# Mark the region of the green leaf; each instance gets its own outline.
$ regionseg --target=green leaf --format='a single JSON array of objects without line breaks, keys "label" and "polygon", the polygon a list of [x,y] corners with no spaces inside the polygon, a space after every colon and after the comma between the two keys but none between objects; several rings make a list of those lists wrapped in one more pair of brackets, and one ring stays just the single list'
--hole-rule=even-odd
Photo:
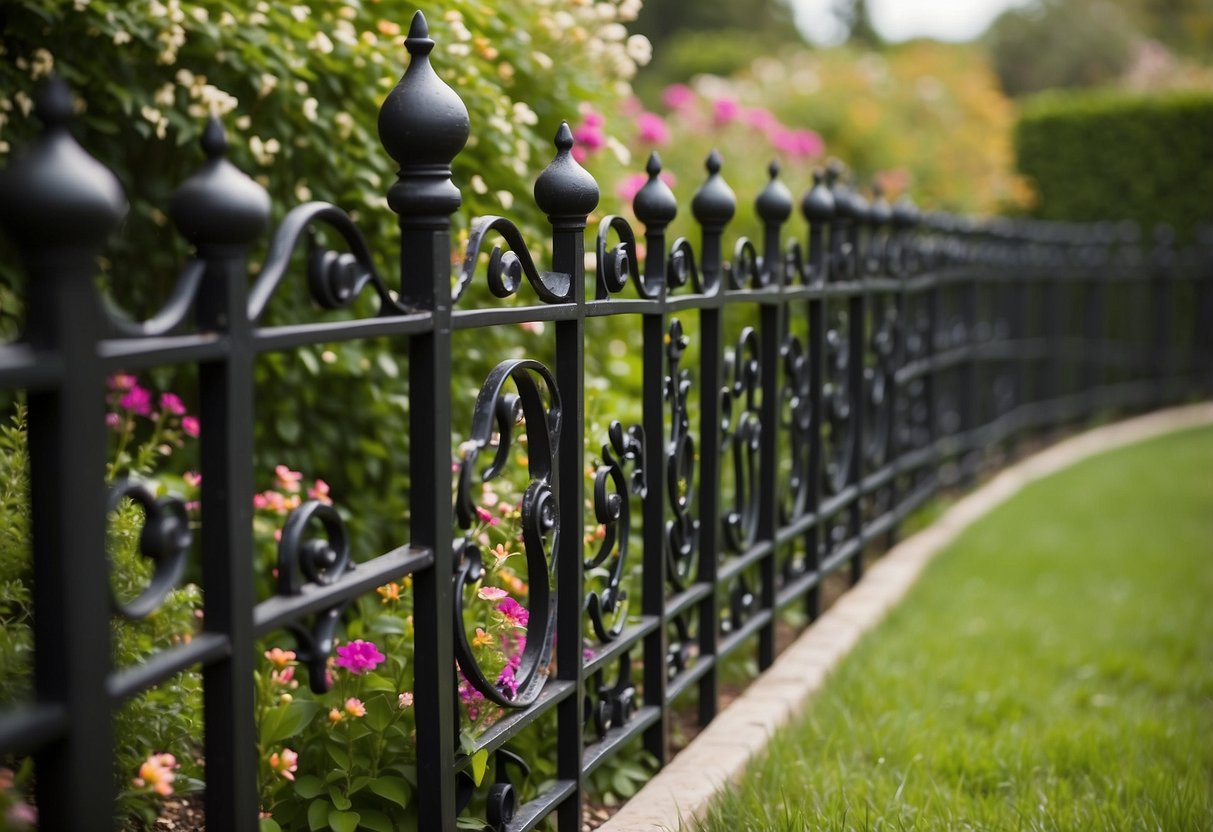
[{"label": "green leaf", "polygon": [[330,828],[335,832],[356,832],[361,818],[360,814],[356,812],[337,811],[330,814],[328,820]]},{"label": "green leaf", "polygon": [[325,745],[329,755],[342,770],[348,770],[350,767],[350,757],[344,748],[340,745],[334,742],[330,742]]},{"label": "green leaf", "polygon": [[319,778],[313,775],[305,775],[298,778],[294,786],[295,793],[305,799],[311,799],[316,797],[322,793],[324,789],[324,784]]},{"label": "green leaf", "polygon": [[487,749],[481,749],[472,756],[471,761],[471,769],[474,782],[478,788],[481,784],[487,767],[488,753]]},{"label": "green leaf", "polygon": [[350,809],[352,804],[349,798],[336,786],[331,786],[328,793],[334,806],[339,810],[345,811]]},{"label": "green leaf", "polygon": [[313,832],[325,828],[328,824],[329,815],[332,808],[328,801],[321,799],[312,801],[309,805],[307,815],[309,829]]},{"label": "green leaf", "polygon": [[320,704],[314,701],[299,699],[288,704],[269,709],[261,722],[261,741],[264,746],[274,745],[296,734],[306,726],[320,709]]},{"label": "green leaf", "polygon": [[259,822],[259,828],[260,832],[281,832],[281,828],[279,824],[271,818],[261,818]]},{"label": "green leaf", "polygon": [[360,824],[361,828],[372,830],[372,832],[396,832],[396,827],[393,823],[388,815],[382,812],[371,810],[360,809],[359,813],[361,817]]},{"label": "green leaf", "polygon": [[360,684],[364,691],[397,693],[396,687],[394,683],[380,675],[373,673],[367,673],[362,676]]},{"label": "green leaf", "polygon": [[402,808],[406,808],[409,802],[411,794],[410,788],[402,778],[397,778],[385,775],[373,780],[369,785],[371,791],[383,798],[397,804]]}]

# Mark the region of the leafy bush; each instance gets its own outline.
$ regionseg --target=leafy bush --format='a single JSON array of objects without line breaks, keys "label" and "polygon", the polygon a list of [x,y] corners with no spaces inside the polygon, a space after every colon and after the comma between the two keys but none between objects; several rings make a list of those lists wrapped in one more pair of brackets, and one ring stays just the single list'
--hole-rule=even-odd
[{"label": "leafy bush", "polygon": [[1148,224],[1168,222],[1183,236],[1189,235],[1196,224],[1213,219],[1213,92],[1180,92],[1148,97],[1107,91],[1092,93],[1047,92],[1026,103],[1014,134],[1019,170],[1030,179],[1036,192],[1035,215],[1046,219],[1065,220],[1126,219]]}]

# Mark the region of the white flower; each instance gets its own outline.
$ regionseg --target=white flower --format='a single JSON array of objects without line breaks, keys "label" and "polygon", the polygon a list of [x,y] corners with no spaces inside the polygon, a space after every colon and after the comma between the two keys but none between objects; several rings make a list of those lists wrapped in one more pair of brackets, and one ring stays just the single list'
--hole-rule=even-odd
[{"label": "white flower", "polygon": [[316,122],[318,107],[318,101],[314,98],[308,97],[303,104],[303,114],[308,121]]},{"label": "white flower", "polygon": [[333,44],[329,37],[323,32],[317,32],[313,38],[308,43],[309,48],[322,54],[328,54],[332,52],[334,48]]},{"label": "white flower", "polygon": [[278,77],[268,73],[263,73],[260,77],[260,85],[258,93],[258,97],[264,97],[270,94],[278,85]]},{"label": "white flower", "polygon": [[53,70],[54,64],[54,59],[50,52],[44,48],[40,48],[35,51],[30,71],[32,78],[36,79],[48,74]]},{"label": "white flower", "polygon": [[484,194],[488,192],[488,188],[482,177],[478,174],[472,176],[470,183],[474,191],[478,194]]},{"label": "white flower", "polygon": [[641,34],[635,34],[628,37],[626,44],[626,50],[629,57],[637,64],[642,66],[648,64],[652,57],[652,46],[647,37]]},{"label": "white flower", "polygon": [[[305,180],[300,180],[296,183],[295,192],[296,198],[301,202],[306,202],[312,200],[312,193],[308,187]],[[321,356],[327,362],[332,363],[327,357],[328,351]]]},{"label": "white flower", "polygon": [[504,210],[508,211],[513,206],[514,198],[512,192],[505,190],[499,190],[495,194]]},{"label": "white flower", "polygon": [[512,108],[514,121],[519,124],[530,125],[534,125],[538,123],[538,116],[525,102],[515,102]]},{"label": "white flower", "polygon": [[114,45],[123,45],[128,43],[131,41],[131,37],[130,33],[124,30],[120,30],[115,32],[112,38]]},{"label": "white flower", "polygon": [[170,81],[158,88],[154,95],[154,100],[157,105],[168,108],[173,106],[175,102],[175,87]]},{"label": "white flower", "polygon": [[307,20],[310,15],[310,11],[307,6],[299,5],[295,5],[290,8],[290,14],[296,21],[301,22]]},{"label": "white flower", "polygon": [[551,70],[554,64],[552,58],[545,53],[537,51],[532,54],[533,59],[543,70]]}]

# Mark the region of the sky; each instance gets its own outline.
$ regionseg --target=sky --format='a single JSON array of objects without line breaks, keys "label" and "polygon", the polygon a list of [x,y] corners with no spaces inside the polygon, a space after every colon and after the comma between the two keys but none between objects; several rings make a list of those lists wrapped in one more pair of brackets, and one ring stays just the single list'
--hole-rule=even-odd
[{"label": "sky", "polygon": [[[874,26],[883,38],[894,42],[916,37],[929,37],[941,40],[960,41],[976,38],[1002,11],[1016,5],[1023,5],[1026,0],[868,0]],[[841,33],[830,12],[834,0],[791,0],[798,26],[813,42],[834,43],[841,39]]]}]

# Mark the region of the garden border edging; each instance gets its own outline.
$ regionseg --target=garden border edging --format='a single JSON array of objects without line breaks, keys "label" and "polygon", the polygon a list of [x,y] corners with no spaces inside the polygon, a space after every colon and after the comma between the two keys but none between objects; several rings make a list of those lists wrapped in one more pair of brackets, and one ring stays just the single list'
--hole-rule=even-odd
[{"label": "garden border edging", "polygon": [[935,523],[901,542],[870,566],[857,586],[847,592],[778,657],[776,661],[601,828],[601,832],[649,832],[656,829],[680,829],[700,819],[717,793],[740,777],[749,761],[763,750],[776,731],[804,711],[810,698],[866,632],[874,627],[904,596],[928,562],[970,525],[1011,498],[1025,486],[1090,457],[1168,433],[1213,424],[1213,401],[1167,409],[1094,428],[1050,446],[998,473],[990,481],[949,507]]}]

